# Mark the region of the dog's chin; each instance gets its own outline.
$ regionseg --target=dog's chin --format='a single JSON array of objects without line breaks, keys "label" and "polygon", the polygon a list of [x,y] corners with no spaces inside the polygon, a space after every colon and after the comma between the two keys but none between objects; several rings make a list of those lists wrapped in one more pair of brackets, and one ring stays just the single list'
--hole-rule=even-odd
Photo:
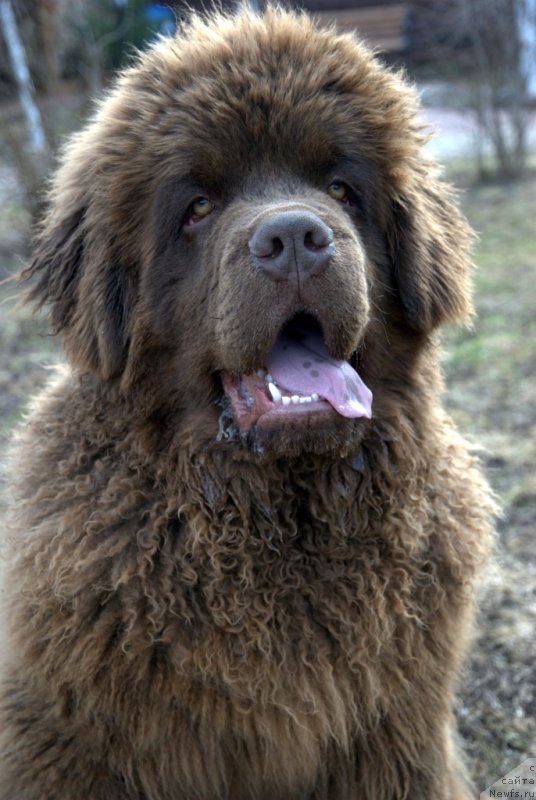
[{"label": "dog's chin", "polygon": [[357,446],[369,424],[369,420],[343,418],[331,409],[314,412],[297,412],[295,417],[261,419],[242,439],[251,453],[260,458],[298,457],[307,454],[330,455],[343,458]]}]

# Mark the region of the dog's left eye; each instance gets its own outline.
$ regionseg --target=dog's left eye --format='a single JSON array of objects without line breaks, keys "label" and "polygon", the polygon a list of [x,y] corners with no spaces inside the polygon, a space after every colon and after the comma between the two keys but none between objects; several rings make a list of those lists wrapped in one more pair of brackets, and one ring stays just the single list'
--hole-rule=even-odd
[{"label": "dog's left eye", "polygon": [[339,181],[333,181],[328,187],[327,192],[332,198],[340,202],[345,203],[349,202],[350,200],[348,187],[343,183]]}]

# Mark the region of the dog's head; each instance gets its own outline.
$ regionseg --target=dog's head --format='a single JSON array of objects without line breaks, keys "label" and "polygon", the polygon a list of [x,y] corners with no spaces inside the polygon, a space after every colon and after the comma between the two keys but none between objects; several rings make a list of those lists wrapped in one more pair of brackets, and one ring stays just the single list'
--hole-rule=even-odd
[{"label": "dog's head", "polygon": [[211,435],[281,452],[340,448],[385,407],[385,397],[410,384],[431,333],[440,323],[462,320],[470,311],[467,253],[469,230],[422,154],[415,95],[398,75],[383,69],[355,39],[316,28],[307,18],[269,9],[262,18],[250,14],[193,21],[174,39],[161,41],[122,75],[88,127],[69,144],[52,190],[50,209],[41,229],[29,274],[36,277],[31,298],[51,307],[53,327],[63,334],[66,350],[75,367],[127,391],[142,390],[170,413],[202,415]]}]

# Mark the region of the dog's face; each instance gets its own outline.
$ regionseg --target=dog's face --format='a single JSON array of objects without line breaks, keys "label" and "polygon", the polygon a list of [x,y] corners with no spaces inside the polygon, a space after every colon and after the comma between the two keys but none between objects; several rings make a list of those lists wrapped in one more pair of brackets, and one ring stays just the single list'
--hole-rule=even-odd
[{"label": "dog's face", "polygon": [[[182,331],[186,311],[181,302],[185,284],[193,318],[188,328],[202,344],[198,357],[204,359],[203,376],[213,375],[213,394],[221,401],[225,439],[243,435],[258,446],[270,437],[270,449],[282,443],[281,439],[308,441],[351,429],[350,420],[370,417],[370,393],[354,369],[370,315],[366,252],[356,228],[360,212],[357,192],[328,170],[315,181],[311,175],[297,175],[290,162],[266,169],[263,158],[259,164],[251,164],[246,175],[233,174],[231,169],[200,178],[193,185],[189,178],[160,188],[156,207],[158,252],[145,275],[147,282],[142,294],[151,293],[151,331],[165,320],[166,330]],[[182,287],[175,292],[168,292],[170,274],[177,276],[177,265],[187,264]],[[246,148],[259,149],[253,140]],[[231,165],[242,161],[231,157]],[[192,390],[201,385],[196,378]]]},{"label": "dog's face", "polygon": [[177,40],[161,43],[122,78],[89,127],[70,146],[58,176],[31,272],[40,275],[32,296],[51,305],[55,329],[63,331],[68,354],[77,366],[129,391],[140,388],[153,398],[146,406],[198,420],[222,444],[284,454],[343,449],[389,406],[389,384],[410,381],[429,334],[441,321],[463,318],[469,311],[466,256],[468,229],[421,159],[414,95],[397,76],[384,72],[354,40],[315,29],[308,20],[269,10],[262,19],[247,15],[191,25]]}]

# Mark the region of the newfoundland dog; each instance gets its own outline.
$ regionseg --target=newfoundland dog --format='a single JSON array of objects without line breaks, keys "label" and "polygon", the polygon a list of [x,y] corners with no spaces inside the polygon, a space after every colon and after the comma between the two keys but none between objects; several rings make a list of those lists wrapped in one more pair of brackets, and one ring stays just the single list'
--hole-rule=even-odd
[{"label": "newfoundland dog", "polygon": [[9,521],[0,722],[0,800],[467,800],[471,797],[456,750],[453,717],[455,681],[470,634],[475,581],[489,549],[492,502],[478,467],[438,402],[442,387],[435,329],[470,315],[470,230],[423,150],[415,93],[398,73],[384,69],[355,37],[321,29],[305,17],[270,8],[260,18],[249,12],[192,19],[175,38],[159,41],[120,76],[90,122],[66,147],[26,276],[31,300],[50,311],[53,330],[62,336],[69,364],[36,400],[12,450],[13,502]]}]

